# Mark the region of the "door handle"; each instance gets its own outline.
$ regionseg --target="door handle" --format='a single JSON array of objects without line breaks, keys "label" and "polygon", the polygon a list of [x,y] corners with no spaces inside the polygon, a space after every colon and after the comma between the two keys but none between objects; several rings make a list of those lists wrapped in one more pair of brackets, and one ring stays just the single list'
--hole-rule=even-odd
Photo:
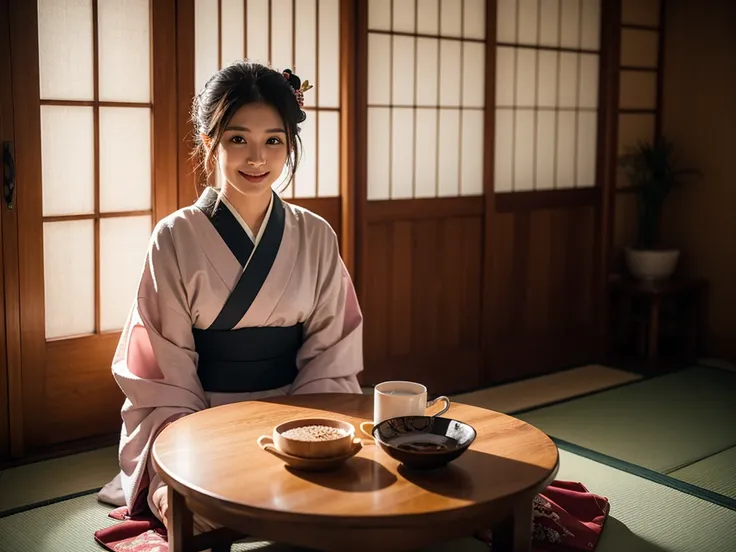
[{"label": "door handle", "polygon": [[10,211],[14,208],[15,182],[15,166],[12,142],[3,142],[2,146],[3,182],[3,195],[7,206]]}]

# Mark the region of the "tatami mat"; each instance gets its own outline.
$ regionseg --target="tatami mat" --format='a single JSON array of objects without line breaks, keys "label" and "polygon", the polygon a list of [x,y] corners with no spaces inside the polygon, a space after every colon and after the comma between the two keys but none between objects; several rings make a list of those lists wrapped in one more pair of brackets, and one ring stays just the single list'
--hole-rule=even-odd
[{"label": "tatami mat", "polygon": [[0,513],[17,508],[60,497],[102,487],[114,477],[118,471],[117,447],[113,446],[60,458],[33,463],[5,470],[0,477]]},{"label": "tatami mat", "polygon": [[672,477],[732,498],[736,500],[736,446],[727,450],[709,457],[678,470],[673,471],[668,475]]},{"label": "tatami mat", "polygon": [[520,418],[536,426],[550,435],[586,448],[662,473],[668,473],[736,445],[736,381],[736,373],[711,368],[695,367],[571,401],[521,414]]},{"label": "tatami mat", "polygon": [[565,451],[561,449],[558,479],[582,482],[590,491],[608,498],[611,505],[611,511],[596,552],[734,552],[733,544],[736,540],[736,512],[674,489]]},{"label": "tatami mat", "polygon": [[[736,512],[670,488],[561,450],[558,479],[580,481],[592,491],[609,498],[611,505],[611,515],[605,527],[597,552],[689,552],[705,550],[712,552],[730,552],[736,539]],[[111,508],[98,503],[94,494],[27,511],[0,519],[0,552],[57,552],[61,550],[73,550],[77,552],[98,552],[102,550],[93,540],[93,531],[117,523],[106,516]],[[431,546],[426,552],[479,552],[485,549],[482,544],[471,539]],[[267,552],[284,552],[297,550],[291,547],[256,541],[249,543],[239,543],[233,547],[233,551],[260,550]]]},{"label": "tatami mat", "polygon": [[512,413],[557,402],[563,400],[610,388],[619,385],[641,379],[641,375],[599,365],[590,365],[551,374],[450,397],[453,400],[505,413]]}]

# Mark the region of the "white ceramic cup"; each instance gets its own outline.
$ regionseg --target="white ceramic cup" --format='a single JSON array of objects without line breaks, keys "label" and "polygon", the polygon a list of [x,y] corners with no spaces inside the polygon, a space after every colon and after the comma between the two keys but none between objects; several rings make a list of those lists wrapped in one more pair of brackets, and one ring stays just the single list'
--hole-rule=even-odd
[{"label": "white ceramic cup", "polygon": [[374,393],[374,424],[376,425],[385,420],[391,418],[405,416],[425,416],[427,409],[440,401],[444,401],[445,405],[442,409],[431,416],[439,416],[448,410],[450,406],[450,400],[445,396],[441,396],[431,401],[427,402],[427,388],[422,384],[406,381],[386,381],[375,386]]}]

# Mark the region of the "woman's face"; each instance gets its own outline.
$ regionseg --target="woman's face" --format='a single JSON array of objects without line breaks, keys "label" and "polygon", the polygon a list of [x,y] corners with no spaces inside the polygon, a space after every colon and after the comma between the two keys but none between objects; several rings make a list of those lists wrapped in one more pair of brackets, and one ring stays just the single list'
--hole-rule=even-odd
[{"label": "woman's face", "polygon": [[277,110],[270,105],[257,103],[242,106],[234,115],[224,132],[216,154],[220,171],[229,186],[246,195],[258,195],[270,189],[272,185],[281,175],[287,159],[287,151],[285,126]]}]

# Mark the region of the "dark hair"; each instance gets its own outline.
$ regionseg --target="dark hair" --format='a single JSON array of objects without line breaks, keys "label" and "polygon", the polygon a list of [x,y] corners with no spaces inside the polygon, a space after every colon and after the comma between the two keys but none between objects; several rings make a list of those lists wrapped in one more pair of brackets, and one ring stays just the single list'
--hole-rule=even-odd
[{"label": "dark hair", "polygon": [[[200,154],[207,175],[210,175],[210,152],[217,149],[225,129],[234,115],[242,106],[252,103],[260,103],[267,104],[275,108],[283,120],[286,132],[287,160],[289,171],[289,181],[293,178],[301,151],[301,143],[298,124],[306,120],[306,114],[299,106],[293,88],[282,73],[261,64],[245,60],[237,61],[215,73],[196,96],[192,104],[191,117],[194,126],[195,154]],[[203,134],[210,138],[210,149],[207,148],[201,136]]]}]

